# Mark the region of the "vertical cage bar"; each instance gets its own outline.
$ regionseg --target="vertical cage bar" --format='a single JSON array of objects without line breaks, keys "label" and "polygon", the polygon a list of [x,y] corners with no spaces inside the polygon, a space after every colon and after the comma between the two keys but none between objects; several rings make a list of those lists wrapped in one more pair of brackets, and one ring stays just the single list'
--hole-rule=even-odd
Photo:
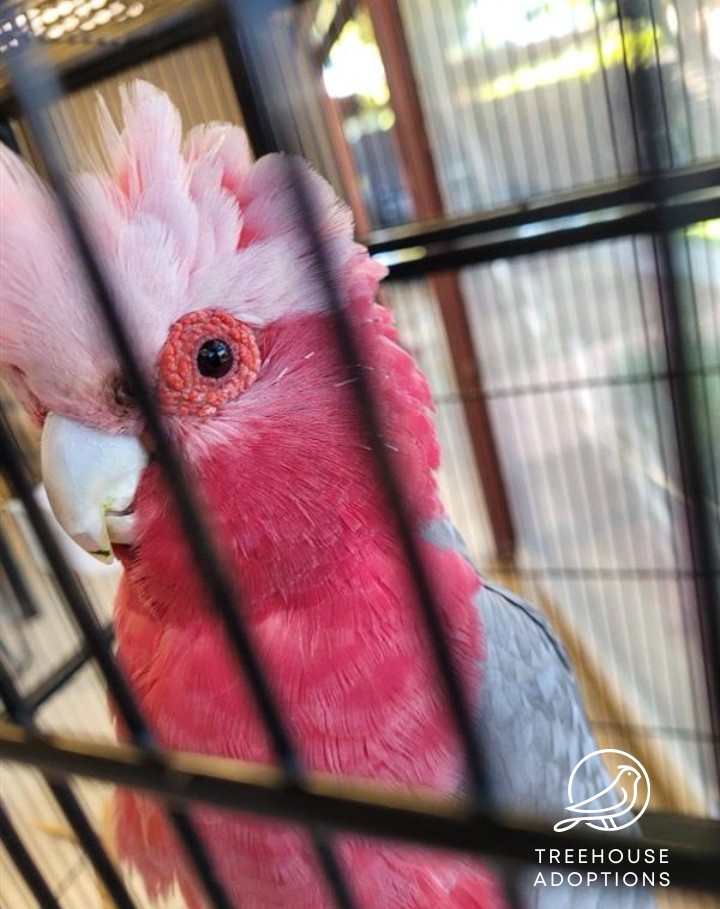
[{"label": "vertical cage bar", "polygon": [[[704,661],[705,680],[708,697],[717,783],[720,789],[720,567],[714,545],[715,518],[711,508],[712,485],[706,474],[700,449],[698,420],[691,380],[683,312],[683,299],[678,280],[675,251],[664,199],[655,192],[658,227],[653,240],[661,289],[660,300],[674,433],[678,449],[680,477],[693,571],[693,582]],[[639,168],[657,174],[672,165],[670,117],[662,81],[656,31],[654,29],[654,66],[646,66],[641,62],[632,67],[624,57],[638,151]],[[617,0],[617,10],[623,36],[647,15],[647,0]]]}]

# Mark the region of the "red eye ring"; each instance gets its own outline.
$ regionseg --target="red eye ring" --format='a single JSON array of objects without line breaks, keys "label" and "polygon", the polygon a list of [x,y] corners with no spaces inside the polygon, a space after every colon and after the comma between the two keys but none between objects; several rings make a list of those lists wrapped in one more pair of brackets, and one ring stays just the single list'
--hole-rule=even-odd
[{"label": "red eye ring", "polygon": [[[252,328],[225,312],[220,310],[205,310],[186,314],[172,325],[158,360],[158,397],[164,411],[180,416],[211,416],[224,404],[237,398],[253,384],[261,366],[260,352]],[[226,347],[225,362],[230,361],[230,366],[217,375],[203,374],[200,369],[200,353],[214,343]]]}]

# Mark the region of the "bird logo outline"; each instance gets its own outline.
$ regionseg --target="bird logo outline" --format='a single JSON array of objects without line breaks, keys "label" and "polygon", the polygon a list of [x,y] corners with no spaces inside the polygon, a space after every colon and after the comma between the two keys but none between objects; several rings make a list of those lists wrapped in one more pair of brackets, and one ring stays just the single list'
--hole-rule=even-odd
[{"label": "bird logo outline", "polygon": [[[650,797],[650,782],[648,774],[641,762],[628,753],[614,749],[601,749],[585,756],[574,768],[568,782],[568,803],[564,809],[574,815],[558,821],[553,828],[555,832],[566,832],[581,824],[603,831],[622,830],[637,822],[647,808]],[[612,755],[615,759],[615,776],[605,788],[587,798],[577,801],[573,795],[573,785],[580,769],[594,758],[602,760],[601,755]],[[642,795],[640,782],[644,782],[644,801]]]}]

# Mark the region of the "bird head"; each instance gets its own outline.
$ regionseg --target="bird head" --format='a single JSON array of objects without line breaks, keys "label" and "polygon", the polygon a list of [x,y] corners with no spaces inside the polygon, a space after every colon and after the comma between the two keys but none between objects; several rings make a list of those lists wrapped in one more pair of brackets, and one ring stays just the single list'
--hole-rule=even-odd
[{"label": "bird head", "polygon": [[[229,125],[211,124],[194,128],[183,138],[180,115],[165,93],[142,81],[122,90],[122,122],[118,127],[102,103],[99,110],[103,167],[74,177],[71,187],[129,337],[135,359],[155,397],[169,435],[181,453],[209,512],[218,514],[222,532],[230,522],[245,521],[242,535],[232,528],[234,542],[250,551],[257,536],[277,537],[279,525],[301,519],[335,483],[334,516],[357,492],[359,438],[348,401],[348,370],[338,352],[308,229],[292,185],[293,172],[300,174],[314,209],[315,220],[365,363],[387,417],[386,438],[406,474],[420,476],[415,496],[434,495],[434,484],[425,478],[437,462],[437,448],[430,421],[428,389],[409,358],[397,345],[387,314],[372,302],[384,270],[353,240],[353,219],[326,182],[302,162],[292,172],[285,157],[271,154],[254,162],[243,130]],[[84,548],[102,558],[157,537],[168,512],[163,484],[142,440],[147,438],[143,419],[52,194],[19,158],[4,148],[0,160],[2,192],[0,372],[43,429],[43,475],[51,505],[62,527]]]}]

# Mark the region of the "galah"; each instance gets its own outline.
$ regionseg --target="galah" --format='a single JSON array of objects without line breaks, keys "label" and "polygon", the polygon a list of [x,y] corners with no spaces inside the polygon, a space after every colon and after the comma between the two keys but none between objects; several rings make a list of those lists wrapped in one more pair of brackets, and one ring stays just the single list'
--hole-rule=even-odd
[{"label": "galah", "polygon": [[[133,345],[238,593],[240,610],[304,768],[407,788],[428,787],[451,795],[466,786],[463,752],[427,646],[407,560],[380,488],[357,409],[350,370],[340,353],[312,246],[285,157],[275,154],[253,161],[243,130],[215,123],[194,128],[183,138],[180,115],[163,91],[137,81],[123,91],[121,126],[99,105],[104,167],[73,178],[73,192]],[[124,570],[114,611],[118,661],[156,738],[166,748],[258,762],[274,761],[272,745],[183,539],[160,467],[146,452],[143,421],[54,199],[26,164],[6,149],[2,153],[2,329],[0,359],[3,377],[41,425],[44,482],[54,513],[66,532],[89,553],[121,560]],[[373,301],[385,269],[353,241],[352,218],[325,181],[303,163],[300,172],[380,416],[384,441],[403,492],[464,690],[478,718],[498,805],[505,810],[561,817],[568,775],[577,761],[595,748],[566,657],[546,623],[529,606],[480,579],[458,545],[439,498],[435,474],[439,458],[428,385],[398,341],[389,313]],[[289,825],[197,807],[191,812],[226,890],[238,909],[324,909],[332,904],[305,831]],[[492,909],[505,905],[500,886],[484,865],[470,858],[339,835],[334,839],[338,858],[361,909]],[[152,899],[179,887],[189,908],[203,905],[202,892],[157,803],[147,796],[120,791],[114,802],[114,837],[119,857],[139,872]],[[532,899],[559,907],[558,892],[527,891]],[[588,796],[608,783],[590,780]]]}]

